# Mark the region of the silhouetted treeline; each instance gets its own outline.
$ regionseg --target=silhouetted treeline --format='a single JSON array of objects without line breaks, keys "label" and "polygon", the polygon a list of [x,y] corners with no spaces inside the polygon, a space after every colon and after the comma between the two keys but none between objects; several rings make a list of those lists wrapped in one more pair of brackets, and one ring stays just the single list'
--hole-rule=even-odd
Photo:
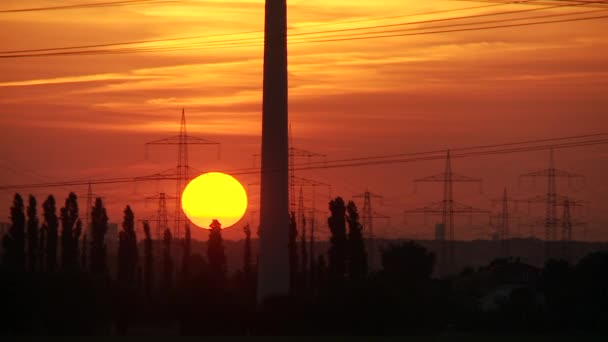
[{"label": "silhouetted treeline", "polygon": [[292,296],[256,303],[256,255],[252,243],[250,226],[245,226],[238,271],[229,272],[221,225],[217,220],[211,224],[205,252],[194,248],[189,226],[182,239],[173,236],[170,229],[164,230],[162,242],[153,240],[148,222],[141,222],[140,244],[137,239],[138,226],[135,214],[128,205],[124,209],[117,251],[108,251],[107,245],[108,217],[101,198],[96,199],[90,211],[90,227],[83,227],[76,195],[71,192],[58,212],[53,195],[44,200],[39,220],[36,199],[30,195],[27,205],[17,193],[11,205],[10,227],[3,238],[2,268],[0,272],[0,292],[3,296],[2,309],[6,314],[0,325],[0,334],[82,335],[156,335],[171,334],[194,335],[345,335],[499,333],[521,333],[550,334],[576,332],[605,333],[608,325],[608,251],[591,253],[574,264],[558,259],[551,259],[540,268],[516,258],[497,259],[487,264],[466,267],[443,278],[435,278],[436,254],[419,243],[408,241],[382,246],[379,270],[372,271],[356,204],[337,197],[329,202],[327,224],[316,228],[331,233],[327,250],[314,252],[315,243],[311,225],[291,214],[289,249],[292,283]]}]

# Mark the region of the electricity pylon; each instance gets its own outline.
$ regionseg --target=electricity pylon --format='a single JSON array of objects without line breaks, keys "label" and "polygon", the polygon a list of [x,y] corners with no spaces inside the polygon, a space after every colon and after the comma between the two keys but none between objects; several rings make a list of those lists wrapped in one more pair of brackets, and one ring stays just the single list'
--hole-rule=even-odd
[{"label": "electricity pylon", "polygon": [[376,267],[376,252],[375,237],[373,227],[374,227],[373,222],[374,218],[385,218],[390,219],[390,217],[388,216],[376,213],[372,208],[372,199],[382,199],[382,196],[366,190],[364,193],[354,195],[353,198],[363,198],[363,205],[361,219],[363,230],[368,242],[368,260],[369,258],[368,266],[370,270]]},{"label": "electricity pylon", "polygon": [[572,229],[574,227],[586,226],[587,223],[572,218],[571,207],[574,204],[566,197],[563,203],[563,214],[561,223],[562,225],[561,239],[562,245],[562,259],[566,260],[570,260],[572,253],[573,232]]},{"label": "electricity pylon", "polygon": [[[174,213],[173,237],[177,239],[181,238],[182,224],[185,227],[187,220],[181,207],[181,196],[185,187],[191,179],[193,172],[201,172],[189,166],[188,155],[188,145],[214,145],[218,147],[218,159],[219,157],[219,143],[197,137],[189,136],[187,132],[185,112],[183,109],[182,112],[180,126],[180,130],[178,135],[153,141],[146,143],[146,147],[154,145],[177,145],[178,149],[178,159],[176,167],[162,172],[151,177],[165,176],[164,177],[176,180],[175,204]],[[145,176],[140,179],[146,179]]]},{"label": "electricity pylon", "polygon": [[[424,182],[441,182],[443,185],[443,200],[420,208],[409,209],[404,211],[405,214],[438,214],[442,216],[441,224],[444,234],[436,234],[436,239],[440,241],[439,261],[439,274],[444,275],[448,273],[455,264],[454,245],[454,215],[467,214],[471,216],[474,214],[489,214],[489,211],[458,203],[454,201],[453,190],[453,182],[477,183],[481,183],[480,179],[470,177],[457,174],[452,171],[451,158],[451,154],[448,149],[446,157],[446,163],[444,172],[436,175],[422,178],[415,180],[415,183]],[[444,238],[447,231],[448,239]]]},{"label": "electricity pylon", "polygon": [[493,204],[501,204],[501,210],[497,216],[498,220],[497,231],[497,237],[501,244],[501,253],[502,257],[507,258],[511,256],[510,241],[512,235],[510,231],[511,222],[514,217],[510,214],[510,206],[515,200],[509,197],[507,193],[507,188],[504,188],[503,195],[501,199],[492,200]]},{"label": "electricity pylon", "polygon": [[555,168],[554,151],[552,148],[550,154],[549,168],[521,175],[520,181],[525,178],[530,178],[534,181],[538,178],[547,178],[547,190],[546,194],[532,197],[525,200],[528,204],[533,203],[544,203],[546,210],[544,221],[545,233],[545,244],[544,259],[550,257],[549,245],[549,241],[556,241],[558,234],[557,229],[559,221],[557,214],[557,207],[563,204],[568,200],[569,205],[580,205],[581,201],[575,201],[557,193],[557,179],[562,178],[567,179],[570,185],[573,179],[578,179],[584,181],[584,176]]},{"label": "electricity pylon", "polygon": [[92,190],[92,184],[90,181],[88,184],[87,193],[85,197],[86,201],[85,219],[84,222],[84,235],[88,234],[89,230],[90,230],[91,218],[91,211],[93,204],[93,199],[96,198],[103,198],[103,197],[93,193]]}]

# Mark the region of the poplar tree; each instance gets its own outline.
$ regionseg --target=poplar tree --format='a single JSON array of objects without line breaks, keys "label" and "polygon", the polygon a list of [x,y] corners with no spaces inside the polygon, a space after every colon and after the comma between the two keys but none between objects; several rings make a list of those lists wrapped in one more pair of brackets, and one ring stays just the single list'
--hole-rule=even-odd
[{"label": "poplar tree", "polygon": [[118,279],[126,284],[133,285],[135,281],[136,270],[138,259],[137,243],[135,229],[135,224],[134,215],[129,205],[124,209],[124,218],[122,226],[122,230],[119,234],[119,242],[118,259],[119,263],[118,268]]},{"label": "poplar tree", "polygon": [[23,198],[18,193],[14,195],[13,205],[10,210],[11,225],[7,234],[3,238],[4,256],[3,261],[7,267],[15,271],[24,271],[25,267],[25,260],[26,256],[25,251],[25,218]]},{"label": "poplar tree", "polygon": [[78,245],[79,233],[77,228],[78,216],[78,210],[77,197],[75,193],[71,192],[65,202],[65,206],[61,210],[61,225],[62,223],[61,239],[62,251],[61,255],[62,267],[65,270],[74,270],[78,263]]},{"label": "poplar tree", "polygon": [[296,282],[297,273],[299,264],[298,262],[297,239],[297,226],[295,213],[292,212],[289,217],[289,240],[288,244],[289,256],[289,261],[290,281],[292,290],[294,289]]},{"label": "poplar tree", "polygon": [[58,228],[59,222],[56,211],[56,203],[53,196],[50,194],[43,204],[44,218],[44,230],[46,233],[46,268],[47,272],[53,272],[56,270],[57,260]]},{"label": "poplar tree", "polygon": [[32,195],[30,195],[27,210],[27,242],[28,248],[27,252],[28,256],[28,270],[31,272],[35,272],[38,265],[38,260],[40,256],[39,241],[39,221],[37,216],[37,212],[36,208],[37,204],[35,197]]},{"label": "poplar tree", "polygon": [[345,214],[346,210],[344,201],[340,196],[329,202],[329,207],[331,215],[328,219],[328,224],[331,233],[329,255],[329,272],[332,277],[343,277],[346,272],[347,244]]},{"label": "poplar tree", "polygon": [[190,269],[189,265],[191,256],[191,234],[190,225],[187,223],[185,226],[185,232],[183,244],[183,248],[182,269],[182,280],[186,282],[189,277]]},{"label": "poplar tree", "polygon": [[221,231],[221,223],[217,220],[213,220],[210,226],[207,255],[208,257],[211,276],[217,283],[222,283],[226,277],[227,269],[227,264]]},{"label": "poplar tree", "polygon": [[367,272],[368,265],[367,264],[367,255],[364,244],[362,233],[362,226],[359,221],[359,215],[355,203],[351,201],[348,202],[347,209],[348,216],[347,217],[349,231],[348,232],[348,273],[351,278],[362,278]]},{"label": "poplar tree", "polygon": [[249,277],[251,274],[251,232],[250,226],[248,223],[244,228],[245,237],[244,250],[243,268],[243,272],[246,277]]},{"label": "poplar tree", "polygon": [[107,274],[107,260],[106,262],[107,249],[105,241],[105,236],[108,230],[108,217],[101,198],[97,198],[91,212],[91,230],[90,267],[90,272],[95,275],[102,275]]},{"label": "poplar tree", "polygon": [[144,262],[143,275],[144,289],[148,297],[151,293],[154,281],[153,276],[153,254],[151,233],[149,224],[146,220],[143,223],[144,236],[145,234],[144,243]]},{"label": "poplar tree", "polygon": [[171,254],[171,248],[172,236],[171,232],[168,228],[164,231],[163,240],[163,267],[162,286],[166,291],[172,287],[173,265],[173,260]]}]

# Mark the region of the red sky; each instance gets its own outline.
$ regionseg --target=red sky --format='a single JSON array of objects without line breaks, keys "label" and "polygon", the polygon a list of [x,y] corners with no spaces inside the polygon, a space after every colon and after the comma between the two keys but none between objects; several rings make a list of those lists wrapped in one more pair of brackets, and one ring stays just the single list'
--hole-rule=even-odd
[{"label": "red sky", "polygon": [[[261,128],[262,47],[257,44],[221,43],[209,48],[209,42],[261,37],[261,33],[232,36],[216,35],[263,30],[263,0],[237,1],[200,1],[0,14],[1,51],[8,51],[198,36],[214,36],[196,40],[130,45],[137,48],[155,48],[197,42],[206,48],[138,53],[0,59],[0,184],[10,184],[145,175],[167,169],[176,163],[177,156],[171,149],[154,148],[146,161],[143,143],[177,133],[181,108],[186,108],[189,133],[222,143],[221,161],[213,149],[191,149],[191,165],[203,171],[252,167],[253,154],[259,153]],[[290,37],[290,114],[295,146],[327,155],[328,160],[352,157],[409,152],[603,132],[608,128],[608,18],[486,30],[303,44],[296,43],[319,35]],[[332,184],[331,193],[318,188],[318,207],[325,209],[329,195],[349,197],[369,189],[386,197],[374,204],[376,211],[392,216],[390,224],[376,223],[382,235],[431,237],[432,227],[412,218],[404,227],[402,209],[438,199],[440,186],[424,186],[414,195],[412,179],[443,171],[442,162],[421,163],[301,172],[302,176]],[[531,5],[508,5],[413,16],[406,15],[482,6],[487,3],[455,1],[299,1],[289,1],[289,33],[315,32],[539,8]],[[457,200],[492,209],[489,199],[499,197],[505,185],[514,197],[525,197],[546,191],[539,183],[535,190],[518,186],[517,175],[548,166],[548,152],[454,160],[454,171],[484,179],[483,195],[476,188],[456,187]],[[561,150],[556,155],[557,167],[587,176],[587,187],[573,195],[589,202],[584,218],[590,222],[586,239],[608,239],[607,190],[608,148],[604,146]],[[111,221],[120,223],[122,207],[131,203],[139,219],[154,214],[156,203],[142,200],[160,190],[175,193],[174,184],[147,184],[95,187],[93,191],[105,196]],[[379,30],[422,29],[443,25],[569,13],[583,13],[544,20],[608,15],[599,8],[567,7],[512,14],[375,29]],[[0,9],[28,8],[80,3],[85,1],[25,1],[2,1]],[[475,218],[475,228],[468,228],[465,220],[459,223],[458,238],[476,238],[487,232],[487,217]],[[52,192],[61,204],[70,189],[84,196],[87,187],[31,190],[40,200]],[[8,221],[11,192],[0,192],[0,221]],[[227,238],[239,239],[243,235],[240,226],[224,231]],[[252,212],[258,208],[257,188],[250,186]],[[243,184],[256,183],[255,176],[237,176]],[[542,215],[542,206],[534,211]]]}]

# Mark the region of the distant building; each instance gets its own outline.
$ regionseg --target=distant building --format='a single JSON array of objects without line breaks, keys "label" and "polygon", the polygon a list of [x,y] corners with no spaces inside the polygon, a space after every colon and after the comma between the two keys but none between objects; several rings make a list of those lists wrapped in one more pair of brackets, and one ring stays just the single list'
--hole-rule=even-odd
[{"label": "distant building", "polygon": [[437,223],[435,226],[435,240],[436,240],[440,241],[445,240],[445,225],[441,223]]}]

